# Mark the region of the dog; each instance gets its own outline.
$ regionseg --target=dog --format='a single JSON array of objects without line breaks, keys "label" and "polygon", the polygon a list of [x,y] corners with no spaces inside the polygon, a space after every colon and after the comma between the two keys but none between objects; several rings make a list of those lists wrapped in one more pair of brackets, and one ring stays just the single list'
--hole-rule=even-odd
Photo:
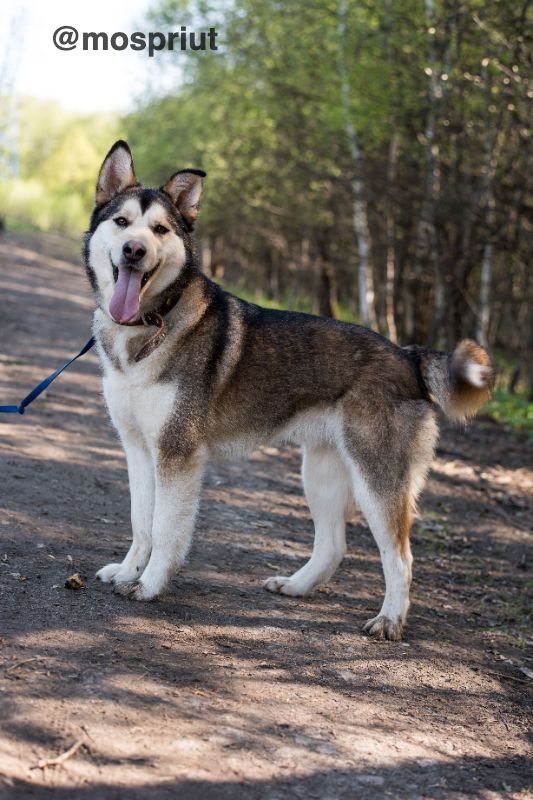
[{"label": "dog", "polygon": [[470,339],[461,341],[451,355],[416,346],[403,349],[365,327],[302,313],[261,308],[226,292],[200,271],[193,236],[205,173],[197,169],[179,170],[158,190],[138,184],[128,143],[118,140],[106,156],[97,181],[94,211],[84,241],[84,263],[96,300],[93,328],[102,367],[105,402],[126,454],[131,497],[132,544],[123,561],[106,565],[96,573],[100,580],[113,583],[116,593],[141,602],[157,598],[184,562],[191,543],[203,475],[208,459],[247,454],[263,442],[288,441],[303,447],[302,479],[316,533],[310,560],[291,576],[272,576],[263,584],[267,590],[290,596],[306,596],[332,576],[345,555],[345,522],[354,500],[364,514],[380,552],[385,582],[385,597],[379,614],[366,622],[364,629],[376,638],[400,640],[408,609],[412,562],[409,538],[414,508],[432,460],[437,438],[436,405],[451,419],[463,420],[474,414],[493,392],[494,372],[489,353]]}]

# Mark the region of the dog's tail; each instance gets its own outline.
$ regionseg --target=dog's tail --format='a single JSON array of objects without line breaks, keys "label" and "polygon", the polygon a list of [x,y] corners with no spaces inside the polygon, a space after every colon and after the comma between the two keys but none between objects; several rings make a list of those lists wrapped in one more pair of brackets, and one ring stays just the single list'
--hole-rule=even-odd
[{"label": "dog's tail", "polygon": [[491,358],[485,349],[472,340],[463,339],[451,354],[442,353],[419,347],[407,348],[415,353],[424,386],[431,400],[437,403],[449,418],[462,421],[472,416],[491,398],[495,381],[495,374]]}]

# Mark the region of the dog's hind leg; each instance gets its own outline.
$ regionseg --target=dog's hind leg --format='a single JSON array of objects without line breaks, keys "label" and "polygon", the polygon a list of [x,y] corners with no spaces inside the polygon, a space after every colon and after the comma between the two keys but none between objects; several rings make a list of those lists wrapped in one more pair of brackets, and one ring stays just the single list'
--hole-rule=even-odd
[{"label": "dog's hind leg", "polygon": [[385,597],[379,614],[365,623],[364,630],[377,638],[393,640],[400,640],[409,607],[409,595],[411,580],[412,557],[409,540],[412,504],[408,489],[395,495],[381,495],[371,489],[355,463],[352,468],[355,497],[368,523],[380,553],[385,583]]},{"label": "dog's hind leg", "polygon": [[152,457],[140,434],[131,435],[122,438],[127,460],[128,472],[131,500],[131,522],[133,538],[129,551],[122,562],[109,564],[97,572],[97,577],[104,582],[113,582],[117,583],[133,581],[141,575],[149,560],[151,548],[151,535],[154,504],[155,482],[155,472]]},{"label": "dog's hind leg", "polygon": [[318,448],[305,447],[302,468],[303,485],[315,526],[315,536],[312,556],[306,564],[290,577],[276,576],[265,581],[264,586],[270,591],[295,596],[304,596],[331,577],[341,562],[346,550],[345,535],[345,516],[346,510],[352,499],[350,480],[346,467],[336,450],[327,446]]},{"label": "dog's hind leg", "polygon": [[391,403],[378,396],[369,396],[365,404],[360,396],[353,408],[347,402],[344,435],[341,451],[351,474],[354,496],[367,521],[379,549],[385,581],[385,596],[380,613],[365,624],[364,629],[376,638],[400,640],[408,611],[412,561],[409,538],[412,518],[418,494],[422,488],[433,455],[437,434],[435,415],[425,401]]}]

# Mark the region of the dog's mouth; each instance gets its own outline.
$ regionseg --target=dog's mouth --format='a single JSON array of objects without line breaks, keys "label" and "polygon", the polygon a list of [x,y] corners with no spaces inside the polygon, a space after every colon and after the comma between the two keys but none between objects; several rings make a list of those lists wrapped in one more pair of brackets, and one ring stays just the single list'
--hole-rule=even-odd
[{"label": "dog's mouth", "polygon": [[148,282],[150,280],[157,270],[161,262],[158,262],[153,269],[143,274],[143,276],[141,282],[141,288],[144,288]]},{"label": "dog's mouth", "polygon": [[[160,262],[158,262],[153,269],[143,274],[141,282],[141,288],[144,288],[148,282],[155,273],[159,266],[160,266]],[[112,261],[112,270],[114,282],[116,284],[118,280],[119,274],[119,268]]]},{"label": "dog's mouth", "polygon": [[116,265],[111,261],[115,288],[109,306],[109,312],[114,321],[120,324],[129,324],[139,312],[140,302],[140,294],[154,274],[159,266],[159,261],[153,269],[145,273],[127,265]]}]

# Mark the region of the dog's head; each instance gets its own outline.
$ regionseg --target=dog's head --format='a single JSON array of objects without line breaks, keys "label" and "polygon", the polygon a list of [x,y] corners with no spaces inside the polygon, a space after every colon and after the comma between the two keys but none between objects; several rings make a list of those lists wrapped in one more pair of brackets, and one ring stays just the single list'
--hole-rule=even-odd
[{"label": "dog's head", "polygon": [[176,280],[186,263],[191,260],[193,253],[192,229],[197,216],[204,172],[191,169],[181,170],[173,174],[164,186],[154,189],[142,187],[136,179],[131,152],[126,142],[118,140],[104,159],[97,181],[95,203],[89,230],[86,234],[84,252],[87,271],[91,284],[97,295],[99,305],[118,324],[130,324],[139,319],[142,314],[152,309],[155,298]]}]

